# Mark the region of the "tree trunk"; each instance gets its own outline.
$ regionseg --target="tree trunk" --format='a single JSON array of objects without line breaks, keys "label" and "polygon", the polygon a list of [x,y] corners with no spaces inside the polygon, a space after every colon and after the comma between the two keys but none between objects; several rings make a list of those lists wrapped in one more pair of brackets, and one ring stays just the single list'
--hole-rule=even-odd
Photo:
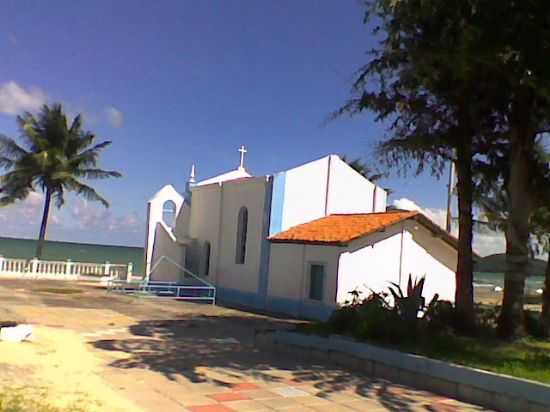
[{"label": "tree trunk", "polygon": [[37,259],[41,259],[46,232],[47,224],[48,220],[51,201],[51,193],[50,189],[46,189],[45,200],[42,219],[41,224],[39,236],[37,244],[36,252],[35,256]]},{"label": "tree trunk", "polygon": [[508,188],[510,199],[510,213],[507,228],[506,268],[502,309],[498,321],[498,335],[503,338],[509,338],[524,335],[524,324],[523,301],[527,265],[529,256],[528,251],[529,233],[529,219],[532,211],[532,207],[528,190],[529,184],[529,163],[531,158],[530,153],[529,138],[519,134],[512,138],[510,158],[510,178]]},{"label": "tree trunk", "polygon": [[475,323],[473,288],[473,253],[472,249],[473,231],[473,218],[472,214],[473,202],[472,152],[471,146],[467,145],[460,145],[457,149],[457,160],[456,164],[459,219],[458,259],[457,263],[455,301],[457,310],[460,316],[458,317],[459,321],[458,327],[467,332],[472,331]]},{"label": "tree trunk", "polygon": [[545,278],[545,282],[544,286],[542,307],[541,320],[544,335],[549,338],[550,334],[550,255],[546,267]]}]

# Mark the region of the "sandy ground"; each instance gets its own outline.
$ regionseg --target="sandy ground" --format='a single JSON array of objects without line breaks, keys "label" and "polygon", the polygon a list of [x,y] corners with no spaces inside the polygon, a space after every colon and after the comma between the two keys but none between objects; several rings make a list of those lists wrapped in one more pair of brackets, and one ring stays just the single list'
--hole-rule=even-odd
[{"label": "sandy ground", "polygon": [[100,359],[88,350],[84,341],[76,332],[47,327],[39,326],[34,329],[32,341],[21,343],[0,342],[0,365],[8,365],[0,375],[0,382],[7,388],[20,388],[24,394],[36,393],[36,389],[40,388],[40,394],[45,396],[46,402],[59,407],[76,410],[79,406],[88,411],[138,411],[142,410],[112,389],[104,380],[101,375],[102,370]]},{"label": "sandy ground", "polygon": [[[201,305],[165,299],[135,298],[109,293],[98,287],[66,282],[0,279],[0,321],[14,321],[33,325],[35,332],[33,341],[21,343],[0,342],[0,403],[2,393],[21,393],[34,399],[39,398],[68,412],[171,411],[191,412],[236,411],[270,411],[284,409],[288,412],[351,411],[401,411],[410,412],[443,410],[454,411],[477,411],[482,409],[449,398],[345,370],[325,362],[315,362],[257,350],[253,345],[255,332],[294,327],[295,321],[260,315],[219,306]],[[23,410],[45,412],[54,411],[30,407]],[[63,289],[76,289],[74,294],[59,293]]]}]

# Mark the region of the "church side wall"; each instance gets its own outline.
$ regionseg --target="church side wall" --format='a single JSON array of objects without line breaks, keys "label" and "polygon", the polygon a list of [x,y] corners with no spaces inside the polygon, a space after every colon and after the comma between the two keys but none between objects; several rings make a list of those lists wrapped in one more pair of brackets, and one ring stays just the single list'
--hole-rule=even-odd
[{"label": "church side wall", "polygon": [[383,232],[379,232],[353,242],[340,257],[339,266],[337,301],[341,305],[352,298],[349,292],[356,290],[360,291],[362,297],[367,297],[372,291],[379,292],[386,291],[391,282],[399,283],[400,277],[401,224]]},{"label": "church side wall", "polygon": [[187,266],[197,271],[201,266],[201,261],[205,259],[201,254],[202,247],[207,241],[211,244],[210,257],[210,261],[209,278],[216,283],[217,266],[219,251],[219,237],[220,221],[221,199],[221,186],[216,184],[191,189],[193,191],[192,198],[191,215],[189,227],[189,233],[191,238],[198,239],[193,245],[194,250],[190,254]]},{"label": "church side wall", "polygon": [[[251,293],[257,296],[259,287],[261,253],[263,241],[264,221],[264,212],[266,196],[267,179],[265,177],[248,179],[241,181],[224,183],[222,189],[221,230],[217,283],[223,299],[224,289],[228,300],[238,299],[237,294],[249,294],[250,299],[259,299],[259,296],[252,297]],[[239,212],[242,207],[246,207],[248,211],[248,217],[245,260],[244,264],[236,264],[236,256],[238,221]],[[245,305],[258,302],[241,302]],[[231,296],[232,291],[236,291],[235,296]]]},{"label": "church side wall", "polygon": [[[273,311],[311,319],[326,320],[335,307],[335,298],[337,289],[338,257],[341,251],[340,247],[313,245],[277,243],[272,243],[269,276],[267,309]],[[310,281],[309,269],[311,264],[321,264],[325,266],[325,274],[323,290],[323,298],[321,302],[309,299]]]},{"label": "church side wall", "polygon": [[[272,206],[272,211],[275,211],[278,204],[282,202],[282,206],[278,210],[279,216],[272,214],[272,222],[280,221],[280,226],[271,228],[270,233],[273,234],[287,229],[293,226],[300,224],[325,216],[326,198],[326,191],[328,164],[328,156],[277,175],[274,185],[274,196]],[[284,190],[279,194],[277,190],[278,185],[284,185]]]},{"label": "church side wall", "polygon": [[376,200],[373,195],[376,186],[350,167],[337,156],[331,156],[330,167],[330,175],[328,191],[328,197],[327,214],[346,213],[370,213],[380,211],[385,211],[385,191],[378,187],[376,191]]},{"label": "church side wall", "polygon": [[155,243],[152,255],[152,264],[150,276],[151,280],[157,281],[176,282],[180,281],[184,274],[182,270],[177,266],[162,257],[166,257],[183,267],[185,263],[185,246],[176,243],[170,236],[162,225],[158,222],[155,233]]},{"label": "church side wall", "polygon": [[349,292],[356,289],[362,292],[362,297],[367,297],[371,290],[376,292],[387,291],[391,281],[398,284],[405,290],[410,273],[415,278],[426,277],[423,295],[428,302],[437,292],[441,299],[454,301],[455,283],[455,274],[457,251],[441,239],[434,236],[428,229],[414,221],[409,221],[351,243],[346,252],[341,255],[339,265],[337,302],[341,304],[350,299]]},{"label": "church side wall", "polygon": [[407,223],[407,235],[404,242],[402,287],[406,287],[406,283],[410,272],[415,279],[426,275],[426,279],[423,294],[427,301],[431,300],[435,293],[439,294],[440,299],[447,300],[454,302],[456,284],[455,275],[457,260],[457,250],[445,242],[440,238],[435,236],[425,227],[413,221]]}]

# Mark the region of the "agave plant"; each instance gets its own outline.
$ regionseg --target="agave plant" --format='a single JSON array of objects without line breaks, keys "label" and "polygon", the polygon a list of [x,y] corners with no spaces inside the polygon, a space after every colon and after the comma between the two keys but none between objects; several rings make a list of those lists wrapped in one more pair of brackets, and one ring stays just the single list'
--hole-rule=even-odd
[{"label": "agave plant", "polygon": [[425,306],[425,300],[422,294],[425,281],[425,277],[418,279],[413,279],[410,273],[407,284],[406,295],[399,284],[391,282],[389,290],[394,299],[396,309],[399,315],[403,320],[410,321],[416,321],[418,314]]}]

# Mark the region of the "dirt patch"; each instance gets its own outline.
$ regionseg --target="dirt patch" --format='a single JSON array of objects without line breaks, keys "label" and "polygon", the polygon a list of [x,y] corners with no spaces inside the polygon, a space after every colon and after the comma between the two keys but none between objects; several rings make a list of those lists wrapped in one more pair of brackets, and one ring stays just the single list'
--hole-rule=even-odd
[{"label": "dirt patch", "polygon": [[[20,343],[0,342],[0,383],[2,387],[0,394],[5,397],[14,393],[24,393],[23,398],[32,399],[34,395],[39,394],[38,398],[55,408],[62,410],[80,410],[89,412],[102,411],[142,411],[138,407],[114,391],[101,377],[102,370],[100,360],[88,350],[82,338],[75,332],[45,327],[36,327],[33,341]],[[20,397],[10,398],[10,402],[19,402]]]},{"label": "dirt patch", "polygon": [[56,294],[65,295],[80,294],[84,292],[84,291],[80,289],[58,288],[36,288],[38,289],[33,289],[34,292],[45,293]]}]

